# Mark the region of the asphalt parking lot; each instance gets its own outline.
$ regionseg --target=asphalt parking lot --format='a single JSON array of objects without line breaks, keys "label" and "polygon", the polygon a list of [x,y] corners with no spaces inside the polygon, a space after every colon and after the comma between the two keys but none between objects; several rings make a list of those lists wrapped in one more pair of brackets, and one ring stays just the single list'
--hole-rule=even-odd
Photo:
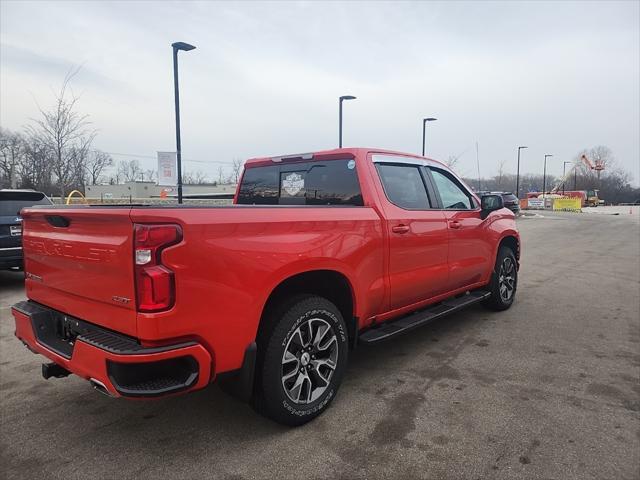
[{"label": "asphalt parking lot", "polygon": [[295,478],[556,479],[634,479],[640,477],[640,223],[638,214],[618,216],[546,212],[542,217],[524,217],[518,221],[524,243],[517,302],[508,312],[496,313],[476,307],[376,347],[356,349],[338,397],[325,415],[298,429],[284,428],[255,414],[250,407],[227,396],[215,386],[188,396],[149,402],[110,399],[92,390],[88,383],[76,377],[44,381],[40,374],[41,357],[32,354],[14,337],[10,305],[23,298],[22,273],[0,271],[0,475],[8,479],[55,478],[198,478],[261,479]]}]

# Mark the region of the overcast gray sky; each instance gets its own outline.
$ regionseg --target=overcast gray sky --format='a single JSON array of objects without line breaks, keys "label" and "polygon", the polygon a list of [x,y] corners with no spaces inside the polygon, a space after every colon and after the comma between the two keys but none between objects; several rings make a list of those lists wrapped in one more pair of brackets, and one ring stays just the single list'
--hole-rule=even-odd
[{"label": "overcast gray sky", "polygon": [[611,147],[619,164],[632,172],[636,185],[640,178],[640,2],[371,2],[193,3],[151,2],[34,2],[1,0],[0,121],[3,128],[18,130],[37,114],[36,103],[47,106],[67,71],[75,65],[84,65],[74,81],[74,92],[81,94],[80,106],[99,130],[95,146],[108,152],[136,154],[146,168],[155,167],[155,151],[175,150],[171,42],[185,40],[198,48],[180,56],[183,153],[187,170],[203,170],[214,178],[218,161],[334,148],[337,144],[337,96],[347,93],[359,98],[345,104],[344,144],[420,152],[421,118],[432,115],[439,120],[428,125],[427,155],[440,159],[460,154],[459,174],[475,176],[475,144],[478,140],[482,175],[495,175],[500,161],[507,160],[506,169],[515,173],[516,146],[529,145],[522,157],[522,172],[541,172],[544,153],[554,154],[548,165],[550,173],[560,174],[563,161],[572,159],[579,150],[601,144]]}]

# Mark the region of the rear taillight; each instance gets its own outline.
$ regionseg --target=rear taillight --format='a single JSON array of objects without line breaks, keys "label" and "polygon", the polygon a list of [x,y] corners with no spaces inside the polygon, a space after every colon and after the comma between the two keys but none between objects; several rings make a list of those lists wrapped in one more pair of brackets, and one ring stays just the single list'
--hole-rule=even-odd
[{"label": "rear taillight", "polygon": [[180,226],[171,224],[165,225],[155,225],[135,224],[134,229],[134,254],[137,300],[138,311],[145,312],[155,312],[171,308],[175,301],[175,282],[174,273],[166,266],[162,264],[162,250],[181,241],[182,233]]}]

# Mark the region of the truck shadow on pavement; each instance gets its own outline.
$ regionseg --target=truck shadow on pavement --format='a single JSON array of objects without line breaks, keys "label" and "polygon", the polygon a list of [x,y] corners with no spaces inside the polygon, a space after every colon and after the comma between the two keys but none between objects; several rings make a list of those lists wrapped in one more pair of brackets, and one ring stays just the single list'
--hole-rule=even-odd
[{"label": "truck shadow on pavement", "polygon": [[[65,421],[77,421],[77,427],[87,428],[87,416],[98,431],[109,429],[113,435],[122,436],[130,435],[132,431],[146,430],[149,426],[158,433],[162,432],[163,436],[157,437],[163,441],[179,441],[187,432],[192,443],[199,431],[206,432],[207,428],[214,427],[217,434],[225,437],[227,441],[242,440],[249,434],[255,437],[276,435],[289,429],[264,418],[254,412],[251,406],[228,395],[216,385],[211,385],[203,390],[183,396],[147,401],[135,401],[109,398],[92,391],[80,392],[89,388],[84,381],[76,377],[70,377],[76,385],[72,388],[62,380],[55,388],[64,399],[49,397],[47,409],[68,409],[68,401],[74,405],[75,415]],[[457,356],[463,346],[476,342],[476,338],[468,331],[470,326],[491,314],[479,308],[472,308],[453,316],[443,319],[417,329],[410,334],[391,339],[379,345],[371,347],[359,347],[351,353],[348,370],[345,375],[341,389],[332,408],[309,426],[315,424],[336,409],[340,409],[341,399],[347,396],[352,388],[366,392],[375,382],[370,379],[383,377],[392,380],[409,374],[424,377],[440,378],[455,374],[449,366],[449,371],[438,372],[438,368],[442,368]],[[53,379],[48,382],[40,381],[41,390],[50,390],[46,385],[57,380]],[[424,355],[430,356],[431,367],[424,368]]]},{"label": "truck shadow on pavement", "polygon": [[[459,374],[450,364],[467,345],[478,343],[476,336],[479,328],[492,314],[478,306],[417,329],[410,333],[372,347],[360,347],[351,352],[349,365],[340,392],[331,408],[317,419],[298,429],[281,426],[255,413],[250,406],[222,392],[217,385],[183,396],[147,401],[112,399],[92,390],[86,381],[75,376],[59,380],[38,378],[41,358],[32,357],[1,367],[4,372],[9,368],[14,371],[13,378],[2,380],[3,404],[7,416],[13,412],[22,419],[15,426],[35,442],[32,450],[37,453],[39,444],[47,444],[60,460],[67,455],[56,442],[64,437],[64,450],[90,452],[92,444],[100,445],[104,456],[114,458],[123,453],[143,459],[156,457],[162,451],[180,451],[180,463],[208,458],[216,444],[229,447],[245,445],[249,438],[254,445],[275,445],[308,432],[318,436],[317,441],[343,444],[348,436],[346,432],[336,435],[345,416],[349,416],[354,405],[379,399],[393,402],[396,397],[403,399],[398,414],[377,420],[368,440],[369,448],[386,449],[392,443],[401,441],[411,427],[417,408],[426,401],[425,394],[431,383],[443,378],[454,378]],[[8,458],[10,470],[37,475],[48,467],[37,463],[38,458]],[[410,378],[419,379],[414,389],[411,385]]]}]

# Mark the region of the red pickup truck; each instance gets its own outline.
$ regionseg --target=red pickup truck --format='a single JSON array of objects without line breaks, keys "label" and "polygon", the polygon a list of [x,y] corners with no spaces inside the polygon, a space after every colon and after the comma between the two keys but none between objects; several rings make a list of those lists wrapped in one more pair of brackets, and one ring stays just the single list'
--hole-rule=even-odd
[{"label": "red pickup truck", "polygon": [[496,194],[479,198],[445,165],[423,157],[381,150],[348,148],[296,155],[247,160],[232,206],[157,205],[38,207],[22,210],[27,301],[13,306],[17,337],[31,350],[46,356],[52,363],[43,364],[43,377],[62,377],[72,373],[89,380],[97,390],[115,397],[149,398],[188,392],[206,387],[215,380],[252,403],[260,413],[289,426],[305,423],[326,409],[337,393],[351,350],[358,344],[372,344],[410,330],[478,301],[497,311],[511,307],[516,290],[520,242],[513,215]]}]

